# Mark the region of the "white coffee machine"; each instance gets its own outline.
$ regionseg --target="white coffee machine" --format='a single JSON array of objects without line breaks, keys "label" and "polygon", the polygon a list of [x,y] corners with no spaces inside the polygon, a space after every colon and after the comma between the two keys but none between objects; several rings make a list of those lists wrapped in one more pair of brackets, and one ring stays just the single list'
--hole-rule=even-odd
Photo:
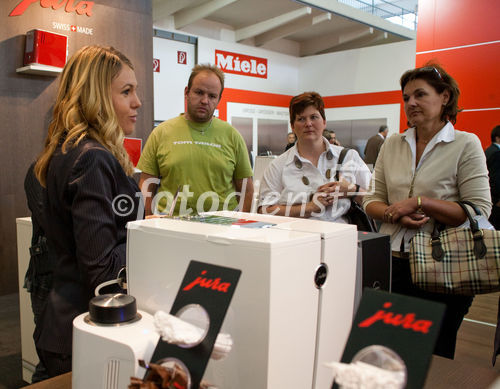
[{"label": "white coffee machine", "polygon": [[89,306],[90,311],[76,317],[73,322],[72,388],[77,389],[99,388],[106,389],[128,388],[132,376],[142,378],[146,371],[139,363],[139,359],[149,361],[152,355],[159,338],[153,320],[153,316],[146,312],[137,310],[135,300],[132,296],[121,294],[99,296],[92,299]]},{"label": "white coffee machine", "polygon": [[169,311],[187,267],[191,260],[239,269],[242,273],[221,332],[231,334],[234,344],[231,353],[222,361],[211,360],[208,364],[204,379],[220,388],[330,388],[332,373],[323,363],[339,361],[352,323],[356,272],[357,231],[354,225],[245,213],[217,212],[202,218],[184,219],[152,219],[129,223],[127,244],[128,288],[130,294],[136,297],[139,309],[152,313],[158,310]]}]

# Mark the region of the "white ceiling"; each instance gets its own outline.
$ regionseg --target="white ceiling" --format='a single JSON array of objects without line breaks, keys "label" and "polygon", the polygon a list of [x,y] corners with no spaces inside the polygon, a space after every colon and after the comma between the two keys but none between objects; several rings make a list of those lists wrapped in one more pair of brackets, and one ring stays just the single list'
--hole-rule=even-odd
[{"label": "white ceiling", "polygon": [[[157,0],[153,0],[153,18],[155,26],[221,40],[237,42],[298,56],[307,56],[396,42],[416,38],[415,31],[390,22],[380,17],[349,6],[336,0]],[[416,0],[398,0],[390,2],[411,10],[416,10]],[[380,8],[390,9],[389,0],[360,0],[368,3],[373,2]],[[353,0],[350,2],[360,4],[359,0]]]}]

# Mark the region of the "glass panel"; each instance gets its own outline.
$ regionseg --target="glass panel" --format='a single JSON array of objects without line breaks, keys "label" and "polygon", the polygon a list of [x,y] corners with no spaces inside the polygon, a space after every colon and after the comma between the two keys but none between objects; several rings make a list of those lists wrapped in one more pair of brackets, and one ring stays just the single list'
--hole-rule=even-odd
[{"label": "glass panel", "polygon": [[252,161],[251,153],[253,146],[252,126],[253,118],[233,117],[232,116],[231,121],[232,126],[238,130],[242,136],[247,146],[247,150],[251,161]]},{"label": "glass panel", "polygon": [[327,129],[335,131],[337,139],[340,143],[343,146],[356,149],[362,158],[364,157],[364,152],[366,144],[369,138],[378,133],[378,131],[381,125],[387,125],[387,119],[363,119],[360,120],[327,121]]},{"label": "glass panel", "polygon": [[258,119],[258,155],[279,155],[283,153],[287,145],[288,123],[286,120]]}]

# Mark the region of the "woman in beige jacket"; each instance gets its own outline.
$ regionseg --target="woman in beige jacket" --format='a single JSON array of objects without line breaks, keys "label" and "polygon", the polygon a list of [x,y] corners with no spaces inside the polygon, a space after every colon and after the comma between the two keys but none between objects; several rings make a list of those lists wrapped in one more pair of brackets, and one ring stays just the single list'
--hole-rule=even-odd
[{"label": "woman in beige jacket", "polygon": [[467,200],[475,204],[487,218],[491,210],[491,202],[485,157],[478,137],[471,133],[455,130],[453,126],[458,112],[459,89],[455,80],[439,65],[431,65],[405,72],[400,79],[405,111],[410,128],[403,133],[394,135],[385,141],[378,157],[370,192],[365,196],[363,204],[367,213],[374,218],[383,221],[380,232],[390,234],[393,255],[392,292],[415,296],[445,303],[447,307],[439,338],[434,353],[450,358],[454,357],[457,331],[472,301],[472,297],[429,293],[417,288],[412,284],[408,257],[409,241],[420,228],[431,232],[435,221],[451,226],[460,226],[466,219],[465,213],[455,201]]}]

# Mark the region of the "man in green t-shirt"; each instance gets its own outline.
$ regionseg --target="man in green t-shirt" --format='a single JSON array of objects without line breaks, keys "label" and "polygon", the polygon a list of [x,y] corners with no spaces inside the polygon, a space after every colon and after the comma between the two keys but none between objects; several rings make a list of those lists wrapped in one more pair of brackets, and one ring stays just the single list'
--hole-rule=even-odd
[{"label": "man in green t-shirt", "polygon": [[[146,215],[151,215],[155,209],[162,213],[168,213],[173,208],[173,215],[193,215],[204,211],[240,209],[245,212],[250,211],[253,197],[252,169],[244,140],[237,130],[227,123],[212,116],[220,100],[224,86],[224,73],[217,67],[210,65],[195,65],[184,92],[186,113],[162,123],[153,130],[146,143],[137,167],[142,171],[139,184],[145,200]],[[158,188],[157,195],[152,196]]]}]

